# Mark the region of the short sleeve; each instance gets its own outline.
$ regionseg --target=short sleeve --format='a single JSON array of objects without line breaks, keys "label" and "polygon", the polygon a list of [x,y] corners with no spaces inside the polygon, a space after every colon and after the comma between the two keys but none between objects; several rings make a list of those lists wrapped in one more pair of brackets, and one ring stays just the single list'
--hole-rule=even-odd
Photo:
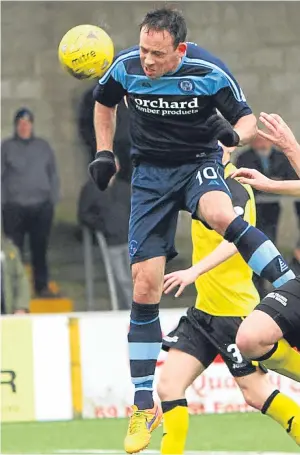
[{"label": "short sleeve", "polygon": [[252,110],[247,103],[245,96],[241,88],[228,69],[226,70],[221,68],[213,72],[214,78],[213,91],[212,95],[214,107],[216,107],[227,120],[233,125],[242,117],[251,114]]},{"label": "short sleeve", "polygon": [[226,179],[226,183],[227,183],[232,195],[232,203],[236,214],[241,216],[247,222],[252,225],[256,225],[256,210],[254,197],[252,189],[247,185],[243,185],[236,180],[229,177]]},{"label": "short sleeve", "polygon": [[101,79],[94,90],[93,94],[94,100],[108,107],[114,107],[120,102],[127,92],[126,87],[126,72],[125,67],[123,62],[117,54],[111,66]]}]

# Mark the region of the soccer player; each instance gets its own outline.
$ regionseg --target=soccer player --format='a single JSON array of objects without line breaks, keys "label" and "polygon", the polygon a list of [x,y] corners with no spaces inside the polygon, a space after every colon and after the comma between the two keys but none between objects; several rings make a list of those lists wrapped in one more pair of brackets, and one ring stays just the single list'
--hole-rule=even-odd
[{"label": "soccer player", "polygon": [[[119,53],[95,90],[95,126],[97,149],[95,160],[89,166],[90,175],[101,190],[105,190],[116,169],[113,151],[116,106],[123,96],[127,96],[130,115],[131,154],[135,167],[132,178],[132,199],[129,232],[129,253],[131,258],[134,287],[130,326],[128,338],[132,381],[135,387],[134,405],[125,442],[125,450],[131,454],[146,447],[150,441],[151,431],[159,424],[160,416],[152,396],[155,365],[161,346],[161,331],[159,319],[159,305],[163,286],[165,263],[176,255],[174,240],[179,210],[187,210],[196,218],[203,219],[213,229],[230,242],[239,242],[237,247],[244,258],[255,271],[277,286],[294,277],[276,247],[259,231],[234,212],[230,192],[223,176],[224,172],[221,161],[222,150],[218,143],[218,139],[227,147],[245,144],[257,134],[256,120],[237,82],[222,61],[195,44],[186,42],[187,29],[184,17],[179,11],[166,8],[161,8],[147,13],[141,24],[139,45]],[[223,117],[217,115],[217,109],[222,113]]]},{"label": "soccer player", "polygon": [[[278,342],[283,337],[300,350],[300,277],[296,277],[273,292],[269,293],[241,325],[237,335],[237,344],[239,348],[248,358],[261,360],[271,368],[289,370],[296,380],[300,375],[300,368],[294,353]],[[267,128],[268,132],[260,131],[259,134],[272,142],[279,147],[287,157],[300,178],[300,146],[291,130],[281,117],[276,114],[261,113],[260,119]],[[265,177],[257,171],[243,168],[236,171],[233,175],[237,176],[244,183],[248,183],[259,190],[267,192],[300,196],[300,181],[274,181]]]},{"label": "soccer player", "polygon": [[[188,410],[185,395],[186,390],[201,373],[211,364],[218,353],[222,356],[248,404],[277,421],[300,446],[300,407],[291,399],[277,390],[270,382],[263,367],[257,367],[243,357],[236,346],[235,338],[243,317],[247,316],[258,303],[259,297],[252,280],[252,271],[238,253],[236,247],[222,239],[220,235],[206,227],[199,221],[193,220],[192,225],[193,257],[193,266],[186,270],[178,271],[165,275],[164,293],[169,293],[178,286],[177,297],[182,293],[186,286],[196,281],[197,295],[195,306],[188,309],[187,315],[182,317],[177,327],[163,339],[163,349],[169,352],[161,372],[158,387],[158,393],[162,402],[164,433],[161,445],[161,454],[183,454],[188,430]],[[231,191],[233,204],[237,212],[241,213],[246,221],[252,225],[256,222],[255,204],[252,189],[247,185],[243,185],[229,177],[236,168],[229,162],[229,153],[225,152],[223,157],[226,181]],[[232,257],[221,264],[223,257]],[[295,352],[300,367],[300,355]],[[280,344],[288,344],[282,340]]]}]

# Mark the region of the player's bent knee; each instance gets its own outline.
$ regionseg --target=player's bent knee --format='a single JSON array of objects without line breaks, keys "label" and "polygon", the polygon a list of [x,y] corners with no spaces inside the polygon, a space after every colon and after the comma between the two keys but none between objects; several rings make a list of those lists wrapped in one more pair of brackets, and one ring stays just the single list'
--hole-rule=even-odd
[{"label": "player's bent knee", "polygon": [[245,357],[252,358],[253,353],[254,353],[257,346],[257,340],[247,331],[240,328],[236,337],[236,344],[239,350]]},{"label": "player's bent knee", "polygon": [[[139,280],[135,281],[134,286],[134,300],[138,303],[148,303],[150,299],[151,301],[152,299],[152,295],[157,293],[157,288],[153,282],[151,280],[143,279],[144,280]],[[155,303],[157,302],[152,302]]]},{"label": "player's bent knee", "polygon": [[163,275],[163,270],[161,274],[155,273],[148,267],[144,267],[142,263],[135,264],[132,270],[133,280],[133,298],[135,302],[140,303],[156,303],[160,301],[162,291]]},{"label": "player's bent knee", "polygon": [[219,208],[215,208],[211,210],[210,210],[204,215],[205,219],[205,220],[210,226],[213,229],[217,232],[223,236],[225,232],[230,223],[231,223],[236,216],[233,211],[231,215],[231,213],[228,213],[224,210]]},{"label": "player's bent knee", "polygon": [[163,284],[165,263],[165,257],[157,257],[138,263],[133,264],[132,268],[133,286],[134,286],[133,293],[133,298],[135,302],[140,303],[158,303],[161,297]]}]

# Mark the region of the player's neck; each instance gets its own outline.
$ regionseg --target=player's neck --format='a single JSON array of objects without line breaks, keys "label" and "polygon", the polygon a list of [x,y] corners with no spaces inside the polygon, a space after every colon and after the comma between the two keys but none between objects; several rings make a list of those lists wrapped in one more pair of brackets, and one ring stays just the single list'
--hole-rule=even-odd
[{"label": "player's neck", "polygon": [[183,63],[184,57],[180,58],[179,58],[176,63],[175,63],[173,68],[166,73],[166,74],[170,75],[168,74],[173,74],[177,72],[179,70]]}]

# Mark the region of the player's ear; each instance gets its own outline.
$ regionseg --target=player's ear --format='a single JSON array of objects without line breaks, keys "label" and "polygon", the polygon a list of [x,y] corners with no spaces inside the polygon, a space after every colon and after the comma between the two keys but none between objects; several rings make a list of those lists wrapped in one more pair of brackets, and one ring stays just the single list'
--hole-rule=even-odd
[{"label": "player's ear", "polygon": [[187,48],[187,45],[184,41],[183,43],[179,43],[178,48],[177,46],[177,50],[181,58],[186,52]]}]

